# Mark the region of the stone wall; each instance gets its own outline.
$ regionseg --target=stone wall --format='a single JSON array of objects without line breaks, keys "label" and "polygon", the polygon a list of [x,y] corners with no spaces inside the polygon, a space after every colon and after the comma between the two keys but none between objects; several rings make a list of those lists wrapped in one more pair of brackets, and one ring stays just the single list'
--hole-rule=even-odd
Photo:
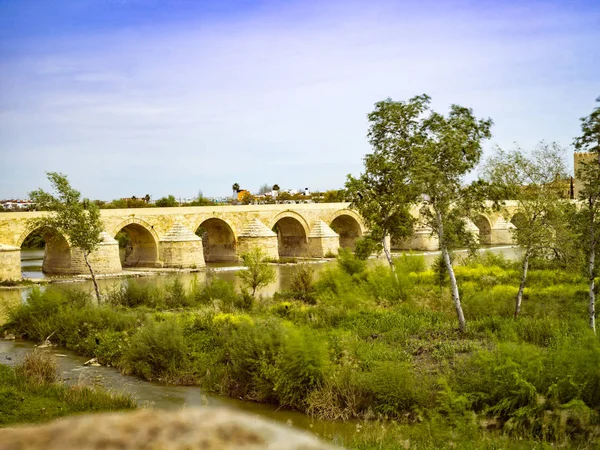
[{"label": "stone wall", "polygon": [[0,280],[17,280],[21,279],[20,250],[21,249],[17,247],[0,244]]}]

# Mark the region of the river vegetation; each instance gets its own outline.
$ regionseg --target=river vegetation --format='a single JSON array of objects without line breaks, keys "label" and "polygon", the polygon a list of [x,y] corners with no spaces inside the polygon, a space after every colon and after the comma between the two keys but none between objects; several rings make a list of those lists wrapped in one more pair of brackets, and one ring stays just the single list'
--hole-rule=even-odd
[{"label": "river vegetation", "polygon": [[587,301],[586,276],[555,267],[543,260],[532,259],[519,320],[513,319],[514,299],[520,284],[520,266],[490,253],[471,258],[455,268],[469,325],[463,333],[456,326],[448,280],[426,266],[421,256],[404,256],[395,262],[396,276],[384,265],[370,265],[343,250],[336,266],[314,277],[309,266],[300,266],[289,290],[268,298],[236,292],[232,284],[216,278],[184,287],[177,279],[164,290],[132,280],[105,295],[99,306],[88,292],[51,286],[42,291],[34,287],[24,304],[12,309],[3,328],[31,340],[42,341],[50,335],[55,343],[144,379],[199,386],[209,392],[300,410],[322,419],[367,421],[363,431],[344,444],[351,448],[392,448],[401,439],[433,447],[450,439],[466,445],[477,436],[496,442],[549,442],[585,445],[600,437],[600,344],[581,313]]},{"label": "river vegetation", "polygon": [[126,394],[110,392],[98,387],[79,382],[69,386],[65,385],[60,378],[58,366],[53,356],[41,350],[36,350],[26,355],[23,361],[14,368],[0,363],[0,427],[14,424],[43,422],[69,415],[87,412],[116,411],[136,408],[137,403],[134,398]]}]

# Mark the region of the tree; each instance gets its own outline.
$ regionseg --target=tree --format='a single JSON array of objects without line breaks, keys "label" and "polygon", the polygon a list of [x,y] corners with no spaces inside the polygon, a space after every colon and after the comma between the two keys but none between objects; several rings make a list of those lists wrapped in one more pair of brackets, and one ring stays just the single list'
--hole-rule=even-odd
[{"label": "tree", "polygon": [[390,116],[401,117],[394,114],[406,106],[401,103],[380,102],[369,116],[371,124],[368,136],[374,152],[365,156],[364,161],[365,171],[357,179],[348,174],[346,188],[352,197],[351,207],[360,213],[371,233],[365,246],[369,241],[379,243],[373,250],[383,249],[391,270],[395,274],[395,269],[387,239],[400,239],[412,235],[415,219],[410,213],[410,208],[417,200],[419,193],[412,182],[408,168],[410,162],[406,152],[398,151],[399,142],[395,142],[396,145],[390,145],[390,140],[385,137],[391,133],[390,127],[404,127],[400,119],[393,123],[387,122]]},{"label": "tree", "polygon": [[[581,228],[581,234],[587,256],[587,272],[589,283],[589,296],[588,309],[589,325],[596,334],[595,313],[595,295],[596,259],[600,253],[600,106],[594,109],[590,115],[581,119],[582,136],[575,138],[574,145],[577,151],[588,151],[597,154],[597,159],[582,163],[580,169],[576,175],[581,182],[582,188],[579,194],[579,198],[582,202],[582,207],[579,213]],[[600,96],[595,100],[600,103]]]},{"label": "tree", "polygon": [[[372,188],[367,197],[367,202],[373,202],[369,220],[376,221],[377,208],[384,218],[398,216],[394,221],[408,229],[408,220],[404,219],[407,203],[415,201],[415,196],[420,193],[422,200],[421,216],[424,225],[429,226],[438,237],[442,254],[450,280],[453,300],[457,315],[460,329],[464,331],[466,326],[450,252],[458,245],[462,245],[473,237],[466,229],[466,219],[484,206],[480,182],[464,188],[462,179],[480,160],[482,151],[481,142],[490,137],[491,120],[476,119],[470,109],[453,104],[447,117],[429,110],[430,97],[425,94],[411,98],[408,102],[396,102],[390,99],[377,103],[374,111],[368,116],[371,123],[369,138],[372,145],[377,151],[366,171],[371,176],[364,179],[364,184]],[[392,200],[393,193],[385,190],[385,182],[390,182],[400,189],[405,186],[410,192],[396,191],[397,200]],[[386,230],[394,227],[385,225]]]},{"label": "tree", "polygon": [[100,216],[100,211],[94,203],[80,200],[80,192],[71,187],[66,176],[56,172],[48,172],[47,176],[52,186],[56,196],[39,189],[31,192],[29,196],[39,210],[50,211],[50,214],[34,220],[34,226],[39,227],[49,227],[55,229],[69,240],[70,245],[81,250],[86,264],[91,274],[97,299],[101,301],[100,293],[93,268],[89,260],[90,255],[102,241],[101,234],[104,228]]},{"label": "tree", "polygon": [[272,188],[272,190],[277,192],[281,189],[280,188],[278,184],[274,184]]},{"label": "tree", "polygon": [[155,206],[160,207],[174,207],[178,206],[178,203],[176,199],[173,195],[169,195],[168,197],[163,197],[155,201]]},{"label": "tree", "polygon": [[266,184],[261,185],[258,191],[258,194],[261,195],[271,192],[272,189],[271,188],[269,184],[265,183]]},{"label": "tree", "polygon": [[268,264],[265,260],[265,256],[260,248],[254,248],[249,252],[242,255],[242,259],[245,269],[237,273],[237,276],[241,279],[243,284],[251,289],[253,298],[257,290],[258,289],[272,283],[276,280],[276,274],[274,268],[268,265]]},{"label": "tree", "polygon": [[146,194],[144,197],[145,204],[146,203],[148,204],[149,203],[151,198],[149,194]]},{"label": "tree", "polygon": [[247,205],[251,204],[255,199],[253,195],[248,191],[247,191],[243,193],[241,201],[242,204]]},{"label": "tree", "polygon": [[558,251],[557,239],[562,235],[556,231],[564,221],[560,200],[564,197],[564,182],[567,178],[565,165],[563,160],[564,150],[556,143],[549,144],[541,142],[529,156],[518,149],[507,152],[497,148],[495,155],[486,162],[483,172],[486,178],[498,192],[502,199],[516,200],[518,206],[513,216],[516,228],[512,230],[515,241],[524,251],[522,258],[521,282],[515,301],[514,318],[518,317],[521,309],[523,294],[526,282],[530,259],[543,256],[553,250]]}]

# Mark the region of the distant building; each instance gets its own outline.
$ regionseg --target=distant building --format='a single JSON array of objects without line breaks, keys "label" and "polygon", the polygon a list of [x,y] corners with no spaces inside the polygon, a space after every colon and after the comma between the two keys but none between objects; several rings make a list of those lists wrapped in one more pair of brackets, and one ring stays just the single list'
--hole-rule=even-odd
[{"label": "distant building", "polygon": [[17,211],[28,210],[32,209],[35,204],[31,200],[11,199],[5,200],[0,200],[0,204],[4,209],[8,210]]}]

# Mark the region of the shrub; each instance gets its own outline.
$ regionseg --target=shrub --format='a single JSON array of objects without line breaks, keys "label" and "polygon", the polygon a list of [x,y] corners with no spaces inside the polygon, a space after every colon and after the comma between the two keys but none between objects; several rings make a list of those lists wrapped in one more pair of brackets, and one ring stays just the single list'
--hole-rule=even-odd
[{"label": "shrub", "polygon": [[363,273],[366,268],[366,263],[364,260],[360,259],[354,255],[350,249],[346,248],[340,248],[338,253],[337,258],[338,267],[342,269],[346,273],[350,275],[354,275]]},{"label": "shrub", "polygon": [[46,352],[38,350],[34,350],[26,355],[21,363],[15,369],[17,376],[23,377],[36,384],[47,384],[56,382],[59,378],[58,365],[55,358],[50,354]]},{"label": "shrub", "polygon": [[193,282],[190,294],[194,303],[206,305],[211,304],[217,300],[221,301],[224,305],[233,305],[236,301],[237,295],[232,284],[222,279],[214,277],[208,277],[204,285],[199,285]]},{"label": "shrub", "polygon": [[397,271],[403,273],[407,274],[412,272],[417,273],[421,273],[426,271],[427,267],[424,256],[422,255],[403,254],[394,260]]},{"label": "shrub", "polygon": [[159,323],[149,320],[131,337],[129,345],[123,356],[124,372],[142,376],[145,380],[157,380],[163,378],[174,379],[185,366],[187,348],[181,327],[176,320],[170,319]]},{"label": "shrub", "polygon": [[168,308],[173,308],[182,307],[188,305],[189,301],[182,283],[179,278],[175,278],[172,283],[168,285],[166,294],[165,299],[165,303]]},{"label": "shrub", "polygon": [[135,307],[146,306],[152,308],[160,307],[164,305],[164,295],[159,288],[148,284],[142,284],[130,277],[129,279],[107,293],[107,303],[116,306]]},{"label": "shrub", "polygon": [[299,408],[305,406],[306,398],[311,391],[320,385],[323,379],[329,363],[327,348],[324,342],[313,334],[288,327],[285,331],[285,337],[275,364],[271,369],[274,381],[274,389],[277,393],[278,401],[281,405]]},{"label": "shrub", "polygon": [[313,280],[314,276],[314,269],[306,264],[300,264],[295,270],[292,276],[290,284],[290,291],[293,297],[308,304],[316,304],[314,282]]}]

